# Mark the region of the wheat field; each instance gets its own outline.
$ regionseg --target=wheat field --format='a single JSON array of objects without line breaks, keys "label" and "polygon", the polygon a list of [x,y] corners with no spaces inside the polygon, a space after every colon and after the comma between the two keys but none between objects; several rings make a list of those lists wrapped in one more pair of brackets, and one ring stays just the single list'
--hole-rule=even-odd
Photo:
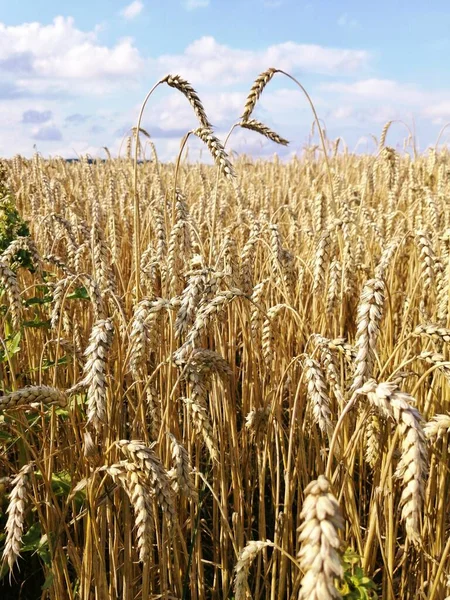
[{"label": "wheat field", "polygon": [[[319,145],[306,148],[301,158],[266,161],[242,157],[232,161],[213,132],[196,91],[181,77],[169,76],[162,81],[187,96],[200,122],[194,134],[206,144],[216,164],[159,163],[154,145],[138,122],[124,157],[102,161],[13,157],[2,161],[0,215],[1,348],[0,447],[0,548],[3,554],[1,598],[66,600],[283,599],[373,598],[438,600],[450,596],[449,476],[450,302],[450,154],[438,147],[420,155],[408,144],[403,152],[386,145],[390,123],[384,128],[373,154],[356,155],[320,130]],[[288,141],[252,117],[253,107],[276,71],[269,69],[255,80],[240,123],[282,145]]]}]

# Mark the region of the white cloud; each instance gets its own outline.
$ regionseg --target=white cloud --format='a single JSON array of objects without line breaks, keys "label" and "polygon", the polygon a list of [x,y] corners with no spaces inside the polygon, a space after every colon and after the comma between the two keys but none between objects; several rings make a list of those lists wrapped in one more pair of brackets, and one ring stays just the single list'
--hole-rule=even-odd
[{"label": "white cloud", "polygon": [[282,0],[264,0],[263,4],[264,4],[265,7],[272,8],[277,8],[281,6],[282,4]]},{"label": "white cloud", "polygon": [[338,18],[337,23],[340,27],[356,28],[359,26],[359,22],[354,18],[349,17],[348,13],[344,13]]},{"label": "white cloud", "polygon": [[141,0],[135,0],[125,7],[120,13],[126,20],[131,20],[135,18],[143,11],[144,5]]},{"label": "white cloud", "polygon": [[410,105],[417,105],[423,103],[428,96],[427,93],[415,86],[400,83],[394,80],[372,78],[349,83],[335,83],[325,84],[321,86],[321,90],[349,95],[355,98],[360,98],[378,101],[381,99],[387,99],[394,102],[403,103]]},{"label": "white cloud", "polygon": [[14,84],[18,89],[42,93],[46,91],[56,92],[66,88],[73,92],[79,82],[84,92],[105,91],[105,83],[109,87],[120,84],[120,80],[127,79],[138,74],[144,62],[130,38],[123,39],[111,47],[100,45],[97,40],[97,30],[84,32],[76,28],[72,17],[63,18],[59,16],[49,25],[43,25],[37,22],[11,26],[0,23],[0,74],[14,76]]},{"label": "white cloud", "polygon": [[420,123],[426,123],[429,131],[422,137],[426,139],[431,135],[430,125],[441,125],[450,119],[450,90],[428,90],[417,86],[388,79],[380,79],[372,78],[349,83],[336,82],[319,85],[320,92],[328,102],[328,110],[324,114],[325,119],[335,121],[345,128],[362,125],[369,131],[373,131],[373,125],[379,126],[388,121],[397,119],[409,122],[412,115]]},{"label": "white cloud", "polygon": [[184,5],[187,10],[194,10],[198,8],[204,8],[209,6],[210,0],[184,0]]},{"label": "white cloud", "polygon": [[[116,154],[122,139],[120,128],[134,125],[146,90],[138,87],[141,73],[149,74],[148,85],[160,75],[176,73],[189,80],[198,92],[219,137],[223,139],[230,127],[241,115],[247,93],[257,74],[272,66],[300,76],[331,136],[341,135],[354,143],[363,134],[373,131],[378,132],[387,120],[417,118],[418,130],[423,123],[423,139],[433,139],[436,126],[450,118],[450,90],[435,91],[386,78],[367,77],[372,55],[367,51],[287,42],[247,49],[221,44],[209,35],[196,40],[178,53],[143,57],[132,40],[128,38],[107,44],[99,42],[99,27],[84,31],[76,27],[72,18],[57,17],[51,24],[27,23],[15,26],[0,25],[0,75],[4,79],[0,91],[0,155],[10,155],[19,152],[29,156],[35,143],[43,154],[73,156],[75,152],[105,155],[100,146],[107,145]],[[311,110],[303,94],[283,76],[277,74],[257,103],[254,116],[292,142],[287,151],[250,131],[233,131],[229,148],[258,156],[299,151],[308,136],[312,119]],[[153,137],[161,160],[169,160],[178,154],[180,140],[184,133],[198,125],[191,106],[184,96],[172,88],[161,86],[144,118],[144,125]],[[206,160],[208,150],[197,140],[189,139],[189,158]],[[326,75],[321,84],[316,78],[307,77],[309,73]],[[260,0],[260,6],[277,4],[279,0]],[[103,93],[118,91],[104,102]],[[196,0],[190,3],[199,5],[205,0]]]},{"label": "white cloud", "polygon": [[332,48],[311,44],[298,44],[290,41],[270,46],[263,50],[251,50],[235,49],[219,43],[211,36],[205,36],[188,45],[183,54],[173,55],[163,55],[154,61],[156,67],[161,73],[178,72],[188,79],[210,83],[218,83],[229,85],[239,81],[247,80],[269,67],[277,67],[294,73],[300,71],[327,74],[340,73],[351,73],[362,69],[368,64],[370,57],[368,51]]},{"label": "white cloud", "polygon": [[444,118],[450,118],[450,98],[448,99],[434,104],[430,103],[430,105],[425,108],[424,113],[431,118],[436,119],[440,124]]}]

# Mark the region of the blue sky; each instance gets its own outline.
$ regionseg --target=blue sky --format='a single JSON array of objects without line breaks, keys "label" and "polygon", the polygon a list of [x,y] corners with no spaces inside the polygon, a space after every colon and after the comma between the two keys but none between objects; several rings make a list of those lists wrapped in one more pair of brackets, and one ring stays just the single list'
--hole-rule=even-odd
[{"label": "blue sky", "polygon": [[[19,152],[30,157],[35,147],[44,155],[102,154],[104,145],[117,155],[126,130],[136,123],[141,102],[154,82],[168,73],[176,73],[188,79],[199,94],[220,138],[241,114],[247,92],[257,74],[270,66],[284,68],[300,79],[309,92],[331,138],[342,136],[350,149],[373,150],[370,134],[378,135],[387,120],[398,119],[415,128],[421,150],[434,143],[442,126],[450,119],[450,89],[448,59],[450,52],[450,5],[443,0],[426,3],[415,0],[390,2],[267,0],[93,0],[74,3],[38,0],[13,3],[0,0],[0,154],[7,157]],[[236,130],[229,145],[236,152],[265,156],[278,152],[286,156],[300,152],[308,138],[313,117],[305,100],[290,81],[277,75],[262,94],[255,116],[292,142],[287,149],[279,148],[250,131]],[[170,161],[177,153],[182,135],[197,125],[191,107],[177,91],[164,86],[156,91],[145,112],[144,125],[152,136],[161,157]],[[408,129],[398,122],[390,131],[387,144],[401,148]],[[191,143],[190,157],[198,157],[198,145]]]}]

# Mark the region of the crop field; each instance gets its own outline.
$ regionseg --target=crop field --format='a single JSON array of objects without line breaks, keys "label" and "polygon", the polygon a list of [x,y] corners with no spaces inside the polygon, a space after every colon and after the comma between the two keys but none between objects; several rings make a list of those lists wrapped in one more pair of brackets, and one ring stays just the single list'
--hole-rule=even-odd
[{"label": "crop field", "polygon": [[[137,124],[122,157],[100,161],[14,157],[0,162],[0,376],[0,506],[1,598],[20,600],[222,600],[416,599],[441,600],[450,595],[449,477],[450,406],[450,154],[438,146],[420,155],[409,137],[401,151],[387,144],[403,133],[402,125],[387,123],[372,154],[352,154],[341,140],[330,140],[315,124],[317,142],[289,161],[232,158],[213,132],[198,95],[184,79],[169,76],[162,81],[189,100],[200,122],[193,134],[204,142],[216,164],[161,163],[148,133]],[[253,108],[275,72],[269,69],[255,80],[239,124],[284,145],[286,140],[252,117]]]}]

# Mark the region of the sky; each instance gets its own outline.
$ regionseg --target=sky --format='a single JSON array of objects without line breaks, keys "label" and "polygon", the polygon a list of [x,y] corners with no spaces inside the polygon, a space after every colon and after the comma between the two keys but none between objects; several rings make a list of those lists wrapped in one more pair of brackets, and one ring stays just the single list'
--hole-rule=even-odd
[{"label": "sky", "polygon": [[[223,140],[231,126],[239,119],[250,87],[258,74],[270,67],[286,70],[300,81],[310,95],[330,140],[341,136],[350,151],[373,152],[376,148],[371,134],[378,136],[387,120],[394,120],[386,143],[401,150],[409,129],[415,132],[419,149],[424,151],[437,140],[440,131],[450,118],[450,6],[447,0],[396,0],[371,2],[327,0],[137,0],[80,0],[76,3],[51,0],[25,0],[15,3],[0,1],[0,156],[31,155],[37,150],[44,156],[105,156],[104,146],[114,155],[125,153],[123,139],[136,122],[143,99],[154,83],[167,74],[177,74],[188,80],[198,93],[218,137]],[[284,158],[301,153],[307,143],[317,143],[317,132],[311,137],[312,112],[303,94],[289,79],[278,73],[265,89],[253,115],[291,142],[285,149],[251,131],[236,128],[226,148],[238,153],[271,158],[276,152]],[[175,160],[183,135],[198,125],[192,108],[181,93],[165,85],[157,88],[145,108],[143,126],[151,136],[161,160]],[[204,157],[205,150],[189,138],[188,155],[193,161]],[[450,143],[450,126],[441,138],[441,143]]]}]

